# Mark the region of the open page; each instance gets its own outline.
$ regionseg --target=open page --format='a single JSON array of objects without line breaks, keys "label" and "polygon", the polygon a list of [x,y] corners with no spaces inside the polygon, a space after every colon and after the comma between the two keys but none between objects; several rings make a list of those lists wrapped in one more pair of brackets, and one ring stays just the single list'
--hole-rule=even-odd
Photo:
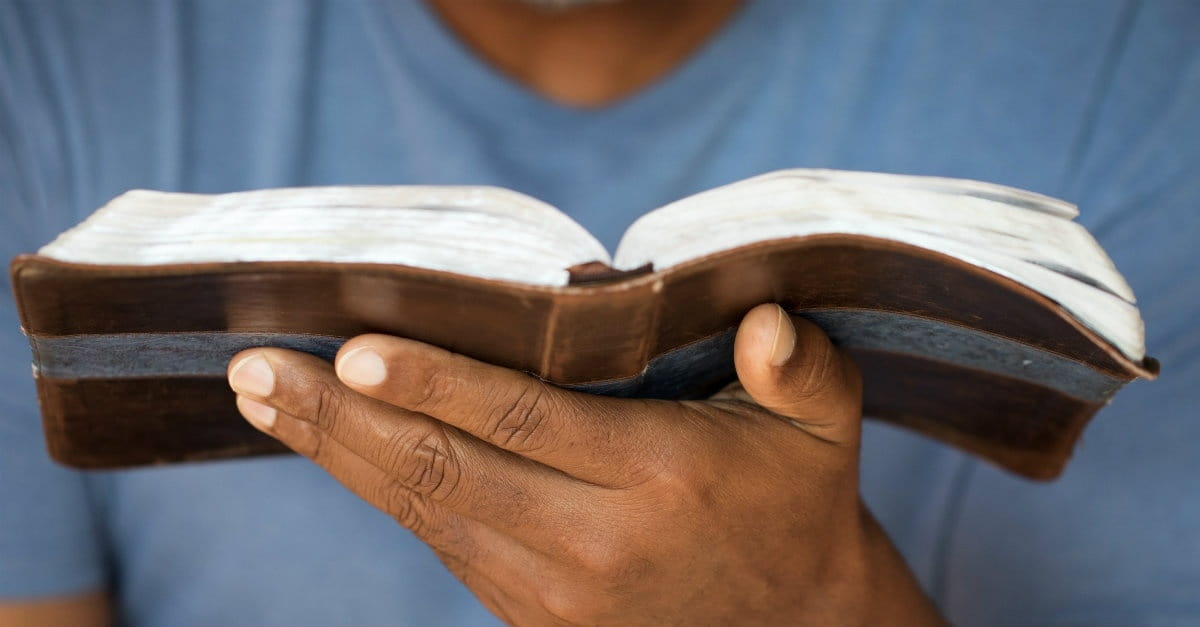
[{"label": "open page", "polygon": [[950,255],[1022,283],[1056,301],[1132,359],[1143,358],[1143,330],[1130,287],[1088,231],[1071,220],[1076,210],[1067,203],[1029,192],[980,182],[940,178],[822,170],[786,170],[760,176],[688,197],[647,214],[627,229],[614,258],[618,269],[632,269],[651,262],[659,270],[722,251],[763,241],[830,233],[856,234],[902,242]]},{"label": "open page", "polygon": [[309,261],[398,264],[494,279],[549,286],[566,285],[568,267],[595,260],[610,261],[607,251],[591,234],[552,206],[513,191],[489,187],[392,186],[388,187],[328,187],[277,189],[213,195],[182,194],[137,190],[123,194],[39,251],[43,255],[63,261],[94,264],[143,265],[237,261]]}]

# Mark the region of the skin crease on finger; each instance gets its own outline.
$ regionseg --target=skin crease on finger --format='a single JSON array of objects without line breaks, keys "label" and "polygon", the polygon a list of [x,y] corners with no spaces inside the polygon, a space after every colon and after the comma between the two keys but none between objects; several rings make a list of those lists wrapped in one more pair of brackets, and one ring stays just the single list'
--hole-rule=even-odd
[{"label": "skin crease on finger", "polygon": [[[763,305],[747,314],[734,345],[741,390],[707,402],[654,402],[598,397],[560,389],[528,376],[405,339],[371,334],[348,341],[332,366],[309,356],[278,349],[255,349],[235,356],[228,373],[244,412],[256,426],[314,460],[348,487],[424,539],[489,608],[515,624],[881,624],[940,624],[940,618],[859,499],[857,485],[860,386],[855,369],[814,325],[788,316],[776,305]],[[273,410],[274,422],[262,421],[254,404]],[[611,427],[616,416],[631,429],[632,438]]]}]

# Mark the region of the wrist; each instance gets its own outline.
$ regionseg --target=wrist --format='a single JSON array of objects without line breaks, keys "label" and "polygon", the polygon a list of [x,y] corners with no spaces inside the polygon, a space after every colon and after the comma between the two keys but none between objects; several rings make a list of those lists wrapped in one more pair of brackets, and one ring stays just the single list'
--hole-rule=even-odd
[{"label": "wrist", "polygon": [[936,606],[924,591],[902,556],[865,505],[860,505],[861,535],[862,539],[858,599],[858,611],[852,613],[860,625],[888,625],[896,627],[919,626],[924,627],[949,625]]},{"label": "wrist", "polygon": [[797,616],[797,625],[845,625],[859,627],[886,625],[893,627],[919,626],[924,627],[949,625],[922,589],[906,562],[864,504],[858,500],[856,524],[841,525],[844,535],[832,538],[828,545],[831,549],[804,603],[804,608]]}]

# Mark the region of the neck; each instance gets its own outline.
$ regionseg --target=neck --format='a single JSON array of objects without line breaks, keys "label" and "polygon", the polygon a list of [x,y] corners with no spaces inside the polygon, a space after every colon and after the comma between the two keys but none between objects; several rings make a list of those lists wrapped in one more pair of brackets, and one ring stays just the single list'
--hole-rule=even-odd
[{"label": "neck", "polygon": [[515,0],[428,0],[451,30],[484,59],[504,73],[550,99],[570,106],[595,107],[611,104],[659,80],[683,62],[726,23],[743,0],[621,0],[566,9],[544,9]]}]

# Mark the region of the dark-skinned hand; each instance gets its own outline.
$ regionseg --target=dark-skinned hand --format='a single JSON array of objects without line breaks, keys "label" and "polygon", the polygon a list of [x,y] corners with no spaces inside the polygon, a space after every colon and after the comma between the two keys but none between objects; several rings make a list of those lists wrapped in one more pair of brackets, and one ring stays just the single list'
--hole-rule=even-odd
[{"label": "dark-skinned hand", "polygon": [[228,374],[241,412],[252,424],[323,467],[345,486],[413,532],[500,618],[518,625],[935,625],[942,621],[858,496],[861,384],[853,362],[833,346],[819,328],[770,304],[751,310],[738,329],[734,354],[739,382],[711,400],[687,402],[617,399],[564,390],[519,372],[493,366],[419,342],[382,335],[361,335],[342,346],[333,366],[307,354],[268,348],[244,351],[232,359]]}]

